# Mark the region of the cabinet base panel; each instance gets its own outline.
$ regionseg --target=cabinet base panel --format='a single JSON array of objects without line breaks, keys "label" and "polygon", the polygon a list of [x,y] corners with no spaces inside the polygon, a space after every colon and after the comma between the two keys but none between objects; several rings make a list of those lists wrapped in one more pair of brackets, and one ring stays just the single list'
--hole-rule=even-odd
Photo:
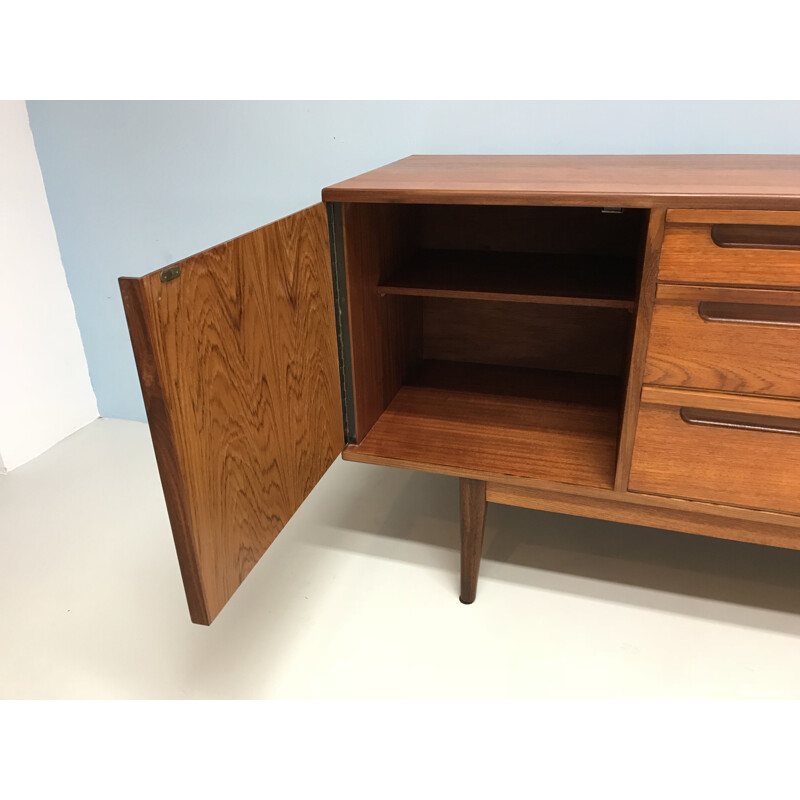
[{"label": "cabinet base panel", "polygon": [[403,386],[357,447],[361,456],[386,457],[404,461],[431,462],[447,466],[536,479],[546,479],[574,485],[611,489],[614,483],[621,389],[618,377],[430,360],[426,360],[411,381]]},{"label": "cabinet base panel", "polygon": [[657,528],[792,549],[800,549],[800,529],[795,525],[749,519],[739,519],[703,510],[684,510],[647,505],[620,497],[601,498],[488,482],[486,493],[486,501],[496,503]]}]

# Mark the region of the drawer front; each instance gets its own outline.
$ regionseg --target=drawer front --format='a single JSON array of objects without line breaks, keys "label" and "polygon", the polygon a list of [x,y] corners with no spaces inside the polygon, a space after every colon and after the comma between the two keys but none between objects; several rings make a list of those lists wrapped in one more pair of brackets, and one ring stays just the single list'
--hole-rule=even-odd
[{"label": "drawer front", "polygon": [[644,383],[668,386],[787,397],[800,397],[800,292],[660,285],[656,295],[644,375]]},{"label": "drawer front", "polygon": [[637,425],[629,487],[631,491],[665,495],[798,514],[800,510],[800,401],[773,400],[651,387],[644,387]]},{"label": "drawer front", "polygon": [[800,288],[800,212],[736,211],[712,211],[678,209],[668,211],[659,267],[659,280],[685,283]]}]

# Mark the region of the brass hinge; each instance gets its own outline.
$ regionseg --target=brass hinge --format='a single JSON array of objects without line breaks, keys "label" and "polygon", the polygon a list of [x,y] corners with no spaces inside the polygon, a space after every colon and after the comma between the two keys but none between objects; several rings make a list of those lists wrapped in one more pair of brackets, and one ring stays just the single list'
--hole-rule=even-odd
[{"label": "brass hinge", "polygon": [[163,270],[160,275],[160,279],[162,283],[166,283],[180,277],[181,271],[179,266],[173,266]]}]

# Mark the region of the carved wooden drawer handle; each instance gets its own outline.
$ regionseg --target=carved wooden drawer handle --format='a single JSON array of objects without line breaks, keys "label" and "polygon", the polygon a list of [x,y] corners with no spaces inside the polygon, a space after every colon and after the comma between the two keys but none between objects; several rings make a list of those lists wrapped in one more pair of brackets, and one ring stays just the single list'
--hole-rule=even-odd
[{"label": "carved wooden drawer handle", "polygon": [[760,225],[732,224],[712,224],[711,229],[711,237],[714,243],[720,247],[800,250],[800,226]]},{"label": "carved wooden drawer handle", "polygon": [[680,412],[681,419],[688,424],[753,431],[790,434],[800,434],[800,419],[724,411],[709,410],[687,407],[681,407]]},{"label": "carved wooden drawer handle", "polygon": [[754,324],[789,326],[800,326],[800,306],[773,305],[750,303],[714,302],[703,301],[698,304],[698,315],[706,321],[721,322],[747,323]]}]

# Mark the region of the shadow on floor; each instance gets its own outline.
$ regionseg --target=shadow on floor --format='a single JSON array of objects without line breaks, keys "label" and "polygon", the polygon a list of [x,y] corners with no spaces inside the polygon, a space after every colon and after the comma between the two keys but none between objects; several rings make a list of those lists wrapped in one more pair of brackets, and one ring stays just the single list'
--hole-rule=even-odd
[{"label": "shadow on floor", "polygon": [[[611,602],[631,603],[673,612],[800,635],[800,552],[670,531],[512,507],[489,504],[481,574],[497,580],[511,580],[535,587],[590,596]],[[332,524],[339,529],[360,531],[451,550],[453,569],[457,572],[459,539],[458,516],[458,481],[454,478],[372,466],[353,483],[353,492],[332,511]],[[334,537],[323,541],[321,537],[314,544],[368,552],[370,545],[362,536],[344,541]],[[406,550],[402,554],[431,563],[424,550]],[[456,600],[458,575],[445,576]],[[379,505],[374,498],[392,498]],[[764,610],[783,614],[758,613]]]}]

